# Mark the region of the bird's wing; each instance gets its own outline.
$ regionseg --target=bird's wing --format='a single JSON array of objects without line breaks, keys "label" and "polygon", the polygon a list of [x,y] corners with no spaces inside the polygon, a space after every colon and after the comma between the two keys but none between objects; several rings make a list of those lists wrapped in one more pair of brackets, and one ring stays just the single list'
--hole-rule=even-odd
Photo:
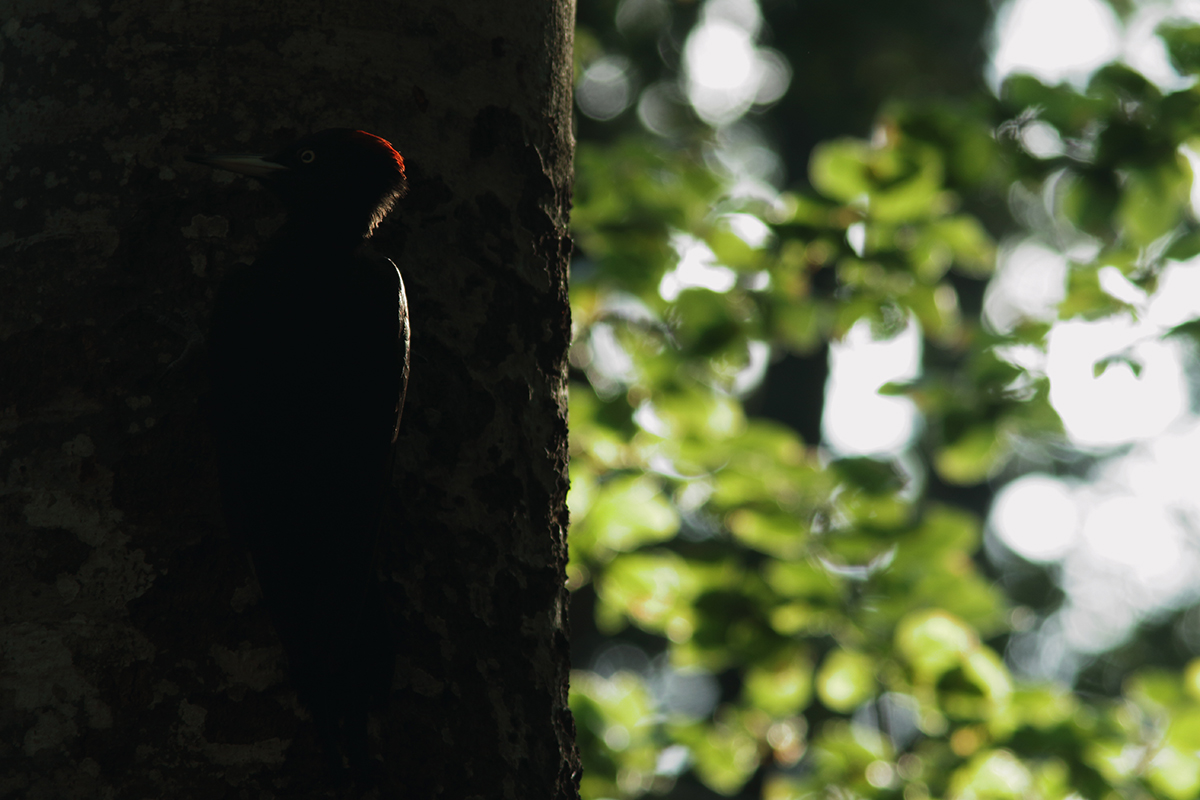
[{"label": "bird's wing", "polygon": [[396,405],[396,421],[392,439],[393,444],[397,437],[405,399],[410,369],[410,324],[407,300],[403,279],[399,270],[389,258],[388,263],[395,272],[398,288],[398,298],[399,332],[396,349],[397,359],[397,368],[401,377],[399,394]]},{"label": "bird's wing", "polygon": [[[410,338],[411,334],[409,312],[404,282],[400,271],[394,262],[364,243],[358,250],[359,257],[369,260],[374,277],[372,281],[382,281],[387,287],[388,316],[393,313],[390,309],[394,298],[397,324],[392,375],[398,379],[391,442],[395,444],[405,401],[410,369]],[[379,313],[384,313],[384,309],[379,306]],[[372,283],[378,288],[380,283]]]}]

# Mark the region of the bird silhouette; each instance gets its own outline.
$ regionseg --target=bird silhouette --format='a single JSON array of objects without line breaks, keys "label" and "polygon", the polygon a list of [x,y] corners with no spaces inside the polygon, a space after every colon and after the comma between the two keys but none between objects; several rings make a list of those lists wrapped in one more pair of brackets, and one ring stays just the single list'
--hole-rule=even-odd
[{"label": "bird silhouette", "polygon": [[211,421],[217,449],[223,507],[229,530],[248,549],[265,603],[286,653],[291,679],[301,701],[308,709],[337,780],[371,783],[375,765],[368,753],[367,712],[387,701],[394,660],[389,624],[374,564],[378,533],[390,486],[393,454],[408,380],[409,320],[403,281],[394,263],[368,248],[366,241],[406,188],[403,159],[386,140],[356,129],[331,129],[300,139],[272,155],[188,155],[189,161],[254,177],[274,193],[287,209],[286,221],[251,265],[228,275],[217,293],[208,340],[211,383]]}]

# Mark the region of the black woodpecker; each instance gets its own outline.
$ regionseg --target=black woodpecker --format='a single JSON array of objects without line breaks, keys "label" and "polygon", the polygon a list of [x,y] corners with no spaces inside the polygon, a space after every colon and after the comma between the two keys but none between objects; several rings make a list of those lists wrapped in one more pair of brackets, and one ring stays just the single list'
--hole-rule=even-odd
[{"label": "black woodpecker", "polygon": [[308,708],[337,778],[370,783],[373,770],[367,747],[367,711],[386,702],[395,656],[375,567],[375,548],[391,478],[393,454],[409,373],[409,321],[403,281],[394,263],[366,247],[366,241],[406,188],[403,158],[386,140],[362,131],[333,128],[302,139],[271,155],[188,155],[189,161],[254,177],[274,193],[286,207],[286,221],[252,265],[228,276],[218,290],[208,342],[211,382],[211,417],[218,454],[222,500],[229,530],[248,548],[268,611],[286,652],[292,682],[302,703]]}]

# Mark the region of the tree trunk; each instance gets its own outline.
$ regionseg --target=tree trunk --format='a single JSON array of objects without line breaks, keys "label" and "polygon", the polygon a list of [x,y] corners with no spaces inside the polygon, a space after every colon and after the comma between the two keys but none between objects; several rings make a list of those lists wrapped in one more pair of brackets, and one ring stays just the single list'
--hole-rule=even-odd
[{"label": "tree trunk", "polygon": [[574,798],[579,772],[567,702],[566,479],[567,220],[571,177],[571,0],[482,3],[371,1],[239,4],[227,1],[192,5],[122,2],[7,16],[0,41],[6,104],[0,115],[0,735],[0,795],[34,798],[316,798],[348,795],[330,787],[307,714],[299,708],[246,558],[224,532],[205,410],[204,334],[216,284],[235,262],[249,260],[283,218],[281,208],[251,181],[183,163],[187,150],[269,151],[304,133],[331,127],[358,127],[388,138],[406,157],[411,191],[372,241],[404,272],[411,307],[413,363],[381,568],[397,630],[397,670],[390,708],[371,723],[373,742],[386,767],[382,797]]}]

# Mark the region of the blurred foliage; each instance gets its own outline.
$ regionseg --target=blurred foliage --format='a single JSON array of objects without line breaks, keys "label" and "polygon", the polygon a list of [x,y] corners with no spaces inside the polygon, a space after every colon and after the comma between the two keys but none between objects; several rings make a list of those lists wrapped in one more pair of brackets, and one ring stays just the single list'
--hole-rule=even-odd
[{"label": "blurred foliage", "polygon": [[[1023,442],[1061,436],[1045,375],[1011,353],[1044,352],[1050,320],[1020,319],[1005,331],[990,330],[962,299],[963,287],[988,278],[996,259],[995,237],[1021,231],[1074,255],[1057,317],[1090,319],[1137,312],[1104,290],[1099,273],[1108,266],[1151,294],[1166,262],[1200,254],[1200,231],[1188,203],[1192,174],[1184,151],[1200,132],[1200,87],[1165,93],[1127,65],[1100,68],[1083,88],[1014,76],[994,95],[980,91],[954,99],[896,100],[881,107],[869,139],[843,135],[812,146],[806,176],[787,191],[740,186],[718,157],[719,139],[697,121],[673,138],[653,137],[618,119],[610,130],[584,124],[576,162],[572,311],[570,587],[593,598],[596,627],[604,636],[631,639],[657,660],[656,671],[628,667],[574,673],[571,698],[584,760],[583,797],[689,796],[929,798],[1192,798],[1200,793],[1200,660],[1183,672],[1130,670],[1118,696],[1098,697],[1014,679],[1001,654],[1014,615],[1005,594],[980,568],[981,521],[969,512],[925,497],[911,466],[872,458],[831,458],[782,424],[747,416],[743,402],[756,353],[810,352],[864,322],[882,340],[916,324],[927,349],[922,377],[884,390],[912,398],[925,422],[918,453],[941,484],[970,487],[998,473]],[[669,76],[697,7],[662,3],[660,62],[594,22],[615,12],[610,3],[582,3],[578,67],[624,45],[638,68]],[[1170,21],[1158,30],[1176,69],[1200,74],[1200,26]],[[718,695],[705,709],[669,702],[656,676],[708,676]],[[1197,338],[1198,320],[1171,333]]]}]

